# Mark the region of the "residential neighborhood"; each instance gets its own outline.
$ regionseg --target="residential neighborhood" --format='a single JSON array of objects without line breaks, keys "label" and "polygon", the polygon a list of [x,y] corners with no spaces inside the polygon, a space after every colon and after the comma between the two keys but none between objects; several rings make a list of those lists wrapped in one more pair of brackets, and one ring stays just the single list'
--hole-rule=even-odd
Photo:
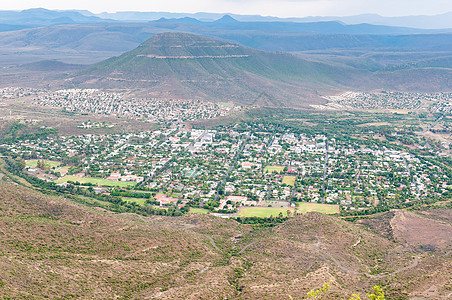
[{"label": "residential neighborhood", "polygon": [[[452,181],[443,167],[427,157],[390,147],[386,144],[341,136],[314,135],[280,130],[272,124],[257,123],[220,126],[215,129],[195,129],[180,125],[147,132],[99,135],[91,134],[80,136],[60,136],[1,145],[27,161],[26,173],[63,185],[70,183],[96,187],[103,193],[119,192],[127,201],[142,201],[138,198],[150,199],[160,206],[189,206],[222,213],[235,213],[245,207],[277,207],[293,209],[303,203],[315,203],[335,206],[344,213],[365,210],[372,208],[410,202],[442,194],[450,189]],[[127,198],[127,193],[134,195]]]},{"label": "residential neighborhood", "polygon": [[[211,119],[227,115],[232,111],[238,111],[242,107],[229,103],[219,104],[193,99],[167,99],[163,98],[155,99],[148,99],[129,97],[121,93],[100,91],[96,89],[66,89],[43,93],[42,91],[27,92],[34,96],[32,99],[33,104],[44,107],[55,108],[68,112],[87,113],[99,116],[106,115],[111,115],[115,116],[161,123],[162,122],[180,123],[186,121],[202,119]],[[11,92],[6,89],[3,93],[6,98]]]}]

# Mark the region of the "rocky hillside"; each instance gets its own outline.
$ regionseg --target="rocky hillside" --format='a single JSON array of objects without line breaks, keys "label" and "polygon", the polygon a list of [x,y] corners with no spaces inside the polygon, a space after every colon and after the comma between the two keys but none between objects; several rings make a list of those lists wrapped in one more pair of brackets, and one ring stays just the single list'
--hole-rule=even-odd
[{"label": "rocky hillside", "polygon": [[[390,299],[449,299],[451,283],[450,241],[428,240],[428,228],[433,228],[435,235],[445,237],[451,234],[450,214],[445,210],[433,210],[422,215],[400,212],[384,215],[360,225],[316,213],[297,216],[273,228],[261,229],[208,215],[188,215],[176,218],[158,216],[144,217],[132,214],[117,214],[82,204],[83,199],[74,199],[45,195],[14,183],[3,175],[0,184],[0,233],[2,237],[0,272],[0,295],[7,298],[39,298],[50,297],[91,299],[95,298],[224,299],[288,299],[289,295],[296,299],[303,299],[310,289],[320,287],[323,283],[333,281],[327,299],[343,299],[355,292],[363,294],[374,284],[382,285]],[[417,237],[405,228],[416,225],[424,232]],[[386,235],[377,233],[386,227],[391,228]],[[432,243],[432,247],[420,247],[427,243]]]}]

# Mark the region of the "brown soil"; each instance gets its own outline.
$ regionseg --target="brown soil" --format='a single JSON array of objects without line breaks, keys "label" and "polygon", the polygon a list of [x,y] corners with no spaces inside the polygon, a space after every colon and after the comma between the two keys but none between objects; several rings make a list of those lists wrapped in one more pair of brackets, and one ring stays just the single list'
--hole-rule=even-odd
[{"label": "brown soil", "polygon": [[414,213],[406,211],[396,211],[394,218],[391,221],[391,225],[395,239],[404,244],[411,246],[424,248],[433,250],[437,248],[441,250],[445,250],[452,247],[452,225],[441,221],[429,219]]},{"label": "brown soil", "polygon": [[[207,215],[189,215],[175,218],[159,216],[144,217],[133,214],[118,214],[86,207],[64,198],[46,195],[2,180],[0,184],[0,256],[0,298],[55,298],[102,299],[117,298],[150,299],[288,299],[289,295],[296,299],[303,299],[308,291],[332,280],[332,287],[325,299],[345,299],[358,291],[362,296],[375,284],[385,283],[384,289],[392,300],[420,294],[428,299],[447,299],[449,282],[446,275],[452,272],[452,262],[448,256],[412,248],[410,243],[431,244],[438,248],[444,246],[443,238],[450,226],[441,221],[431,220],[411,213],[397,212],[390,222],[397,242],[364,229],[358,225],[317,213],[310,213],[295,217],[273,228],[260,229]],[[428,233],[422,234],[423,240],[413,240],[414,234],[406,227],[425,227],[434,229],[442,239],[427,239]],[[381,227],[376,219],[374,228],[385,228],[387,221],[383,218]]]}]

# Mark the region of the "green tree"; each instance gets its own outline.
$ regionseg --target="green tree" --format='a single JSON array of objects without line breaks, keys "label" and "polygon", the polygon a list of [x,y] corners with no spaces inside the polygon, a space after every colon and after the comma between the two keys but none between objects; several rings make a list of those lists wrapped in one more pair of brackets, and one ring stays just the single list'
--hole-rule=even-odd
[{"label": "green tree", "polygon": [[[323,287],[315,290],[311,290],[311,291],[307,293],[308,298],[311,299],[322,299],[326,292],[327,291],[331,288],[331,285],[328,283],[324,283]],[[329,282],[332,283],[332,281]]]},{"label": "green tree", "polygon": [[385,295],[382,288],[380,286],[376,285],[373,288],[373,293],[368,293],[367,295],[369,299],[370,300],[385,300]]}]

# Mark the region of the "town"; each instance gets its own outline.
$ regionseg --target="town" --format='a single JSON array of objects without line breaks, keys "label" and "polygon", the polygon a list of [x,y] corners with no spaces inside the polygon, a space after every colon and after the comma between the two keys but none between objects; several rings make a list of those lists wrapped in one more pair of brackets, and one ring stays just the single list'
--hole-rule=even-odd
[{"label": "town", "polygon": [[439,93],[413,93],[389,91],[382,91],[378,93],[356,92],[347,92],[334,96],[329,96],[323,97],[326,99],[337,105],[338,104],[349,109],[378,109],[401,110],[409,110],[426,109],[432,112],[437,112],[450,113],[451,106],[450,102],[452,98],[452,93],[445,92]]},{"label": "town", "polygon": [[330,213],[353,214],[413,203],[428,198],[433,199],[449,192],[452,185],[452,177],[448,168],[429,156],[374,139],[350,138],[340,134],[328,135],[293,132],[271,123],[252,122],[219,126],[215,129],[193,129],[184,125],[168,126],[161,129],[147,132],[100,135],[88,134],[81,136],[56,136],[1,145],[2,149],[26,160],[26,173],[62,186],[73,184],[92,188],[98,193],[121,196],[123,200],[140,205],[151,203],[160,207],[190,207],[194,210],[225,214],[246,214],[247,210],[262,208],[273,208],[272,212],[283,210],[285,214],[307,209],[313,205]]},{"label": "town", "polygon": [[39,106],[60,109],[64,111],[97,115],[109,115],[152,122],[163,123],[168,122],[175,123],[203,119],[210,119],[224,116],[232,112],[241,110],[240,106],[232,105],[232,103],[215,104],[210,102],[202,101],[194,99],[147,99],[126,97],[124,94],[115,92],[106,92],[95,89],[67,89],[44,93],[37,91],[33,94],[32,103]]}]

